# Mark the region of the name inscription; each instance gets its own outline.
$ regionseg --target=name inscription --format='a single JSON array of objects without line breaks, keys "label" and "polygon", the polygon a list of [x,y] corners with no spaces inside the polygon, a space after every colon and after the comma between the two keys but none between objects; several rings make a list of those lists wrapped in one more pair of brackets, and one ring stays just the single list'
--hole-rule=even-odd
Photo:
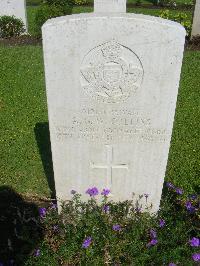
[{"label": "name inscription", "polygon": [[170,140],[170,132],[166,129],[153,127],[151,119],[142,115],[138,112],[134,110],[126,109],[119,109],[103,110],[92,108],[84,108],[76,112],[71,110],[72,115],[68,117],[66,123],[65,122],[61,125],[55,125],[55,132],[57,140],[60,141],[70,139],[79,139],[84,141],[105,143],[112,144],[118,142],[133,142],[137,141],[152,142],[164,142]]}]

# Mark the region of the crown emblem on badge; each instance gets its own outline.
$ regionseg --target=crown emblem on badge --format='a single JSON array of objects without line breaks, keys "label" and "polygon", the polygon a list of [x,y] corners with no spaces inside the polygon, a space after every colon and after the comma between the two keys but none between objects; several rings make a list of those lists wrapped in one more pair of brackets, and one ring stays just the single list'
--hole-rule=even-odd
[{"label": "crown emblem on badge", "polygon": [[128,99],[140,86],[142,82],[143,76],[143,68],[141,63],[136,54],[131,50],[123,45],[112,39],[90,50],[83,59],[81,66],[81,84],[86,94],[92,98],[104,103],[115,103],[122,102]]},{"label": "crown emblem on badge", "polygon": [[122,53],[122,49],[120,45],[121,44],[119,44],[115,41],[114,40],[109,42],[105,44],[104,45],[102,49],[101,48],[104,57],[108,58],[109,59],[119,58],[120,57]]}]

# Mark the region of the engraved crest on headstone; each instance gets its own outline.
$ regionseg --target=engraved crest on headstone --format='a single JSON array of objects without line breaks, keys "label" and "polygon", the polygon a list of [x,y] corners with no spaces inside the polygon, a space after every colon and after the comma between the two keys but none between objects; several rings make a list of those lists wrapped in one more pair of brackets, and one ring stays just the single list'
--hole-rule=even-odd
[{"label": "engraved crest on headstone", "polygon": [[120,44],[114,40],[112,40],[92,49],[84,58],[82,62],[81,69],[81,83],[82,87],[87,94],[93,98],[102,102],[109,103],[115,103],[119,102],[124,101],[129,98],[131,94],[135,92],[141,85],[144,73],[143,69],[142,64],[137,55],[133,51],[126,47]]}]

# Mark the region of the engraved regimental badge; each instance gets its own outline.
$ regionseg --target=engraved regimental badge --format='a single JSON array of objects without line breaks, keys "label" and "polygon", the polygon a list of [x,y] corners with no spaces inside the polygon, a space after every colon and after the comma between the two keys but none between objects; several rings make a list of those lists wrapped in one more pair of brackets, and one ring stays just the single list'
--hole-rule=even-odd
[{"label": "engraved regimental badge", "polygon": [[82,87],[87,94],[91,97],[99,101],[106,103],[116,103],[124,101],[130,97],[140,86],[143,78],[144,73],[143,68],[141,62],[136,54],[128,48],[124,46],[113,40],[96,47],[90,51],[86,55],[82,61],[81,70],[81,83]]}]

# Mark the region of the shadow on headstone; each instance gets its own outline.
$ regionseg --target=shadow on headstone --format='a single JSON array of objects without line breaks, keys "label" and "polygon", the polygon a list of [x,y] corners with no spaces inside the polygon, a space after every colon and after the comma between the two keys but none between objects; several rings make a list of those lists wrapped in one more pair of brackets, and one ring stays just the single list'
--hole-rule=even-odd
[{"label": "shadow on headstone", "polygon": [[0,263],[4,265],[23,266],[28,257],[33,254],[39,243],[43,238],[43,232],[39,217],[39,213],[37,205],[31,202],[26,201],[18,194],[11,188],[7,186],[1,186],[0,189]]},{"label": "shadow on headstone", "polygon": [[54,198],[56,194],[55,189],[54,177],[53,170],[52,156],[51,149],[50,137],[49,130],[49,126],[48,122],[45,122],[41,123],[37,123],[35,126],[34,130],[37,143],[39,150],[45,173],[48,183],[49,187],[51,191],[51,197]]}]

